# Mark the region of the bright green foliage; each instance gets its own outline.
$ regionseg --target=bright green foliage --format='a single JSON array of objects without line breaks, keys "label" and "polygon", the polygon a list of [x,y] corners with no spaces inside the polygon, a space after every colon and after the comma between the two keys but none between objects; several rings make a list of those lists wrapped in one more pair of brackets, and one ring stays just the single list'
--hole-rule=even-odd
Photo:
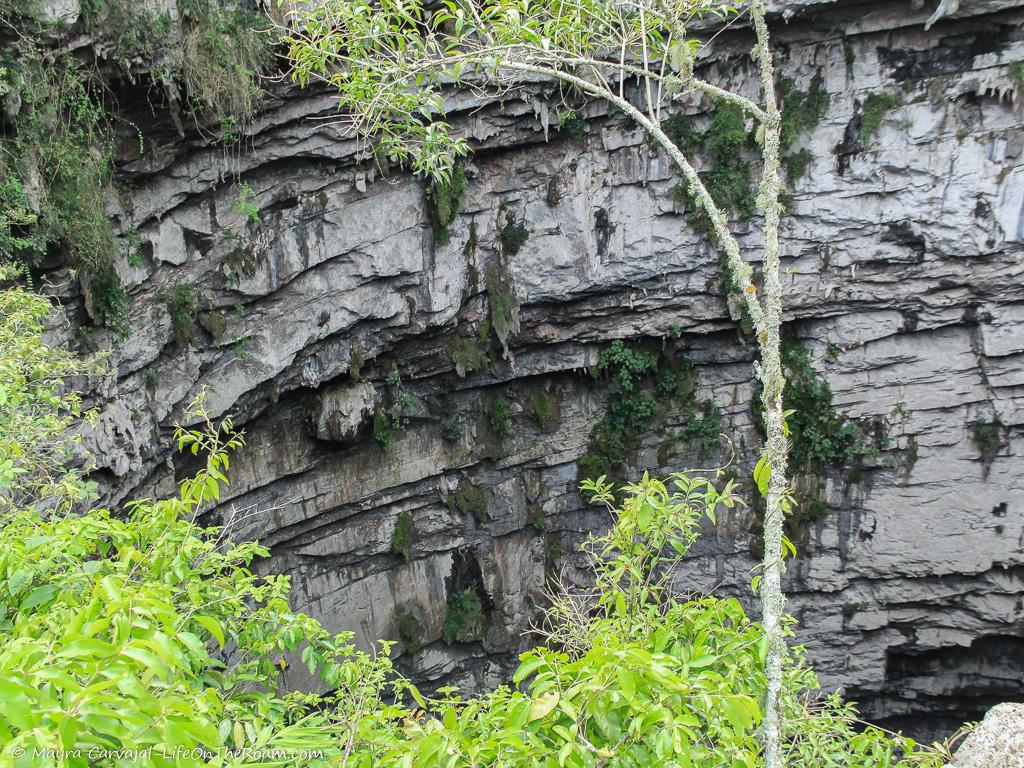
[{"label": "bright green foliage", "polygon": [[403,510],[397,518],[393,531],[391,545],[391,553],[402,556],[407,563],[410,560],[414,535],[414,524],[412,510]]},{"label": "bright green foliage", "polygon": [[426,188],[425,194],[431,225],[433,229],[436,242],[440,245],[447,245],[450,241],[449,226],[461,210],[463,197],[465,193],[467,179],[463,167],[456,164],[452,169],[450,175],[444,178],[432,180]]},{"label": "bright green foliage", "polygon": [[195,286],[190,283],[178,283],[162,292],[161,297],[171,321],[172,336],[178,345],[184,346],[195,340],[197,331],[196,321],[197,301]]},{"label": "bright green foliage", "polygon": [[[736,503],[731,483],[719,493],[706,479],[674,475],[668,485],[648,478],[622,489],[623,503],[616,506],[609,485],[588,482],[586,489],[612,516],[612,529],[589,544],[596,581],[592,601],[581,607],[578,596],[557,596],[547,615],[548,645],[523,654],[512,688],[465,701],[443,689],[439,699],[427,699],[392,670],[385,645],[380,655],[354,650],[347,635],[331,636],[314,620],[289,609],[287,577],[252,574],[250,563],[268,552],[256,543],[231,544],[222,530],[195,525],[196,514],[219,499],[232,451],[242,443],[229,424],[215,425],[199,409],[192,414],[198,428],[177,431],[178,447],[206,460],[175,498],[130,503],[122,516],[96,509],[77,516],[8,508],[0,527],[0,765],[32,768],[58,765],[33,750],[147,750],[101,762],[111,766],[255,766],[385,768],[468,768],[485,765],[525,768],[680,766],[704,768],[758,765],[765,636],[734,599],[677,600],[669,578],[697,536],[698,521]],[[857,732],[854,712],[834,699],[814,704],[815,679],[796,654],[789,660],[784,699],[790,765],[799,768],[878,765],[938,767],[948,755],[869,729]],[[483,596],[473,587],[449,594],[442,636],[447,642],[475,642],[485,633]],[[281,671],[294,651],[332,694],[281,693]],[[408,610],[396,627],[408,652],[420,646],[424,628]],[[38,332],[8,311],[3,338]],[[45,417],[43,401],[21,400],[16,404],[30,421]],[[224,749],[281,750],[272,756],[247,760]],[[90,764],[86,758],[60,763],[71,768]],[[413,699],[416,709],[390,702]]]},{"label": "bright green foliage", "polygon": [[[85,480],[81,471],[68,469],[81,438],[75,436],[75,420],[82,415],[81,399],[77,393],[66,389],[65,382],[68,377],[102,373],[102,359],[82,362],[63,349],[46,346],[42,341],[45,319],[53,308],[48,300],[23,288],[2,286],[15,280],[17,273],[0,261],[0,518],[14,510],[43,500],[56,513],[63,513],[93,493],[95,484]],[[91,422],[97,414],[91,411],[86,414]]]},{"label": "bright green foliage", "polygon": [[[388,660],[355,651],[345,635],[331,637],[314,619],[290,611],[286,599],[290,580],[279,576],[257,577],[247,569],[253,558],[268,554],[258,543],[227,543],[218,529],[202,528],[192,522],[205,503],[217,500],[229,463],[227,452],[241,444],[227,422],[219,429],[200,415],[203,430],[177,432],[178,446],[206,458],[204,469],[183,483],[178,498],[131,503],[122,516],[100,509],[78,516],[58,514],[45,517],[29,508],[8,510],[0,527],[0,720],[4,743],[0,764],[7,766],[86,766],[88,750],[122,750],[125,756],[102,759],[101,764],[123,766],[199,766],[227,764],[215,752],[223,748],[288,750],[295,755],[276,764],[323,766],[328,761],[300,757],[300,750],[321,748],[327,756],[342,754],[346,737],[345,714],[363,710],[370,719],[387,719]],[[277,692],[285,654],[300,649],[303,663],[338,694],[323,698]],[[57,761],[35,751],[81,750],[82,758]],[[188,752],[198,746],[210,752]]]},{"label": "bright green foliage", "polygon": [[468,643],[482,640],[485,624],[482,603],[475,589],[469,588],[460,592],[453,593],[448,596],[445,615],[442,628],[442,635],[446,643]]},{"label": "bright green foliage", "polygon": [[240,184],[238,196],[235,202],[234,209],[236,213],[247,218],[254,223],[259,223],[260,219],[260,213],[259,208],[254,202],[255,194],[251,186],[247,184]]},{"label": "bright green foliage", "polygon": [[866,149],[870,149],[885,118],[889,111],[901,105],[904,101],[900,95],[886,92],[876,92],[867,96],[862,105],[859,128],[859,136],[862,147]]}]

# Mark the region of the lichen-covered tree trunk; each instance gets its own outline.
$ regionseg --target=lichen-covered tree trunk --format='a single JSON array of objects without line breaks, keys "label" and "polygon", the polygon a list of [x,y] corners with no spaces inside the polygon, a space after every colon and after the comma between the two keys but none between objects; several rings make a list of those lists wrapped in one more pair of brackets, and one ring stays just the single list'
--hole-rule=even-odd
[{"label": "lichen-covered tree trunk", "polygon": [[751,12],[757,40],[755,52],[761,75],[765,110],[763,156],[764,168],[757,204],[764,217],[763,242],[763,324],[758,337],[761,354],[759,373],[762,383],[762,404],[766,429],[766,441],[763,457],[771,469],[764,521],[763,577],[761,583],[762,618],[768,642],[766,669],[765,765],[769,768],[781,768],[784,764],[781,742],[782,719],[780,701],[785,644],[781,622],[785,607],[785,599],[781,584],[784,511],[783,504],[788,487],[786,470],[788,447],[784,424],[783,392],[785,381],[780,358],[780,335],[782,318],[779,235],[779,192],[780,116],[774,90],[774,71],[768,37],[763,0],[752,0]]}]

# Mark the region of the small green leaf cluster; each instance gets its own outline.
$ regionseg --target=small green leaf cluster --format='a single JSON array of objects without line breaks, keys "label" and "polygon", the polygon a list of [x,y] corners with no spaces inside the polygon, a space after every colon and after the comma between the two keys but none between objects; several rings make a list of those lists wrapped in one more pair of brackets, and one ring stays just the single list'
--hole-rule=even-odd
[{"label": "small green leaf cluster", "polygon": [[972,442],[982,459],[984,476],[988,475],[991,466],[1004,443],[1003,436],[1003,426],[996,417],[988,421],[976,420],[970,424]]},{"label": "small green leaf cluster", "polygon": [[540,429],[545,432],[553,432],[557,429],[561,421],[561,409],[558,397],[541,386],[534,393],[531,400],[531,414]]},{"label": "small green leaf cluster", "polygon": [[499,231],[499,241],[501,245],[501,252],[504,257],[509,258],[517,254],[528,239],[530,234],[523,221],[518,219],[510,212],[506,211],[505,221]]},{"label": "small green leaf cluster", "polygon": [[513,436],[515,432],[511,422],[510,402],[507,396],[500,391],[492,390],[485,394],[482,401],[483,415],[489,437],[499,443],[505,439]]},{"label": "small green leaf cluster", "polygon": [[587,124],[585,118],[578,112],[574,110],[558,110],[556,113],[556,119],[560,130],[564,131],[571,139],[578,141],[582,141],[586,136]]},{"label": "small green leaf cluster", "polygon": [[1007,63],[1007,74],[1009,78],[1019,91],[1024,91],[1024,61],[1017,60]]},{"label": "small green leaf cluster", "polygon": [[658,404],[653,392],[652,379],[658,367],[658,354],[640,347],[628,346],[621,340],[615,340],[600,355],[597,363],[589,371],[594,379],[606,378],[611,380],[611,393],[604,417],[592,433],[588,454],[580,459],[580,477],[613,476],[621,471],[630,454],[639,446],[639,439],[654,420]]},{"label": "small green leaf cluster", "polygon": [[518,329],[518,317],[519,304],[515,295],[510,275],[508,271],[506,258],[510,255],[504,240],[509,224],[500,232],[503,244],[502,252],[493,256],[485,272],[485,284],[488,300],[490,326],[502,347],[507,348],[508,341]]},{"label": "small green leaf cluster", "polygon": [[606,378],[611,380],[611,391],[605,415],[592,432],[588,453],[579,460],[579,477],[592,479],[599,476],[620,477],[629,458],[638,450],[641,438],[654,424],[663,422],[672,406],[683,409],[683,427],[670,433],[659,450],[659,455],[665,455],[675,442],[682,441],[696,445],[702,457],[713,453],[720,440],[721,411],[710,402],[697,403],[694,397],[694,378],[691,366],[668,346],[657,348],[639,344],[629,345],[617,339],[602,353],[590,372],[595,379]]},{"label": "small green leaf cluster", "polygon": [[782,114],[780,128],[780,149],[784,152],[791,149],[801,135],[817,126],[826,114],[830,101],[830,95],[824,88],[822,78],[819,74],[812,78],[808,91],[796,89],[792,78],[780,78],[778,85],[778,94],[782,103]]},{"label": "small green leaf cluster", "polygon": [[486,348],[486,342],[476,338],[468,338],[458,335],[453,335],[446,345],[446,351],[454,364],[457,375],[463,377],[474,371],[485,369],[490,363],[490,357]]},{"label": "small green leaf cluster", "polygon": [[679,438],[697,446],[701,459],[709,457],[721,446],[722,418],[721,410],[713,402],[705,401],[702,407],[702,412],[699,416],[695,409],[688,410],[684,416],[684,422],[678,433]]},{"label": "small green leaf cluster", "polygon": [[413,610],[405,610],[399,614],[397,622],[397,631],[405,653],[415,653],[422,647],[425,629],[418,615]]}]

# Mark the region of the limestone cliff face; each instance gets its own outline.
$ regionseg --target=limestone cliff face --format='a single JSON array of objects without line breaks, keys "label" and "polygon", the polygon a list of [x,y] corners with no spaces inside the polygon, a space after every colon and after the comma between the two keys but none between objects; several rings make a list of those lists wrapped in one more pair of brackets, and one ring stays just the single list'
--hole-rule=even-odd
[{"label": "limestone cliff face", "polygon": [[[608,399],[608,386],[586,372],[610,340],[659,339],[695,365],[697,396],[719,405],[746,477],[760,440],[751,418],[753,345],[740,333],[720,290],[714,250],[688,227],[668,192],[678,179],[639,133],[594,103],[574,137],[549,116],[557,96],[540,82],[518,99],[492,104],[453,94],[454,118],[476,138],[463,204],[444,245],[431,228],[422,183],[399,171],[382,178],[337,124],[330,93],[283,91],[272,99],[240,145],[224,148],[196,135],[181,140],[162,115],[134,109],[147,140],[144,155],[128,137],[118,166],[134,193],[119,219],[142,238],[143,266],[121,268],[132,292],[131,337],[115,345],[116,377],[93,392],[103,416],[90,441],[113,499],[167,489],[189,466],[170,450],[169,428],[203,386],[215,414],[233,413],[248,435],[219,515],[239,536],[258,537],[274,551],[266,568],[292,573],[296,603],[335,630],[354,630],[361,642],[401,637],[402,665],[419,679],[481,687],[505,678],[540,603],[546,573],[585,582],[585,563],[575,552],[582,538],[606,523],[577,493],[578,465]],[[940,729],[1024,691],[1024,124],[1019,69],[1009,64],[1024,58],[1024,3],[967,0],[925,32],[933,2],[785,2],[774,25],[781,73],[805,90],[816,77],[829,96],[826,116],[797,142],[814,156],[792,188],[792,212],[783,221],[787,323],[832,387],[838,409],[873,422],[890,447],[859,474],[827,469],[824,514],[805,531],[806,546],[785,580],[801,638],[827,687],[844,686],[870,717]],[[680,589],[749,595],[755,514],[741,508],[709,528],[679,579]],[[688,416],[678,409],[645,438],[632,469],[665,472],[707,464],[687,442],[666,439]],[[705,67],[730,86],[754,87],[739,31],[723,34]],[[197,286],[194,340],[174,341],[164,292],[179,283]],[[470,590],[483,616],[444,628],[448,597]],[[896,96],[867,148],[858,129],[879,92]],[[80,322],[80,301],[58,271],[50,279]],[[381,416],[406,394],[404,414],[387,430]],[[738,222],[747,251],[757,258],[756,228]],[[511,223],[523,243],[499,245]],[[710,105],[693,103],[679,108],[695,115]]]}]

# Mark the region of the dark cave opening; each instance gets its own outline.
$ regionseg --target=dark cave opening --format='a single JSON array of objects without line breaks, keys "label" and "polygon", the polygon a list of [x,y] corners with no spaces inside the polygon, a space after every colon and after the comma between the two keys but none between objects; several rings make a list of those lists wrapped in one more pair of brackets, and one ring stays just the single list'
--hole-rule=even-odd
[{"label": "dark cave opening", "polygon": [[922,742],[948,737],[966,722],[980,720],[988,709],[1002,702],[1024,700],[1024,637],[989,635],[977,639],[968,646],[947,646],[926,651],[892,650],[887,655],[885,682],[882,691],[859,697],[865,718],[893,731],[900,731]]}]

